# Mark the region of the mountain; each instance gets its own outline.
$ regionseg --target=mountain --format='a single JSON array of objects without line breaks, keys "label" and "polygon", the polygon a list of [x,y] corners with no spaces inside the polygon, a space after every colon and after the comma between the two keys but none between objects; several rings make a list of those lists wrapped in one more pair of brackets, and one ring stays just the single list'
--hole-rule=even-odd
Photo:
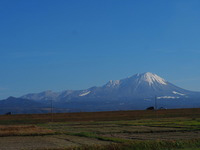
[{"label": "mountain", "polygon": [[32,100],[45,104],[49,102],[49,101],[53,101],[55,107],[59,108],[63,108],[69,111],[93,111],[116,110],[123,110],[140,109],[144,109],[150,106],[154,106],[155,101],[155,97],[157,97],[158,107],[175,108],[200,107],[200,92],[194,92],[187,90],[181,88],[176,86],[155,74],[148,72],[146,73],[133,75],[133,76],[120,80],[111,80],[103,86],[99,87],[92,87],[88,89],[82,90],[68,90],[60,92],[44,91],[46,92],[28,94],[20,97],[24,99]]}]

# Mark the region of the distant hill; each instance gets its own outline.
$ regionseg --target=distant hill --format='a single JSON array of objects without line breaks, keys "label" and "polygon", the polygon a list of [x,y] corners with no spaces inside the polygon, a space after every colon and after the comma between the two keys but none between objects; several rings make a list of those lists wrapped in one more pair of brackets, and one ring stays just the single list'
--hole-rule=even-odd
[{"label": "distant hill", "polygon": [[37,102],[33,100],[24,99],[20,98],[10,97],[8,98],[0,101],[0,113],[2,114],[6,114],[8,112],[15,113],[13,114],[22,113],[42,113],[46,111],[42,111],[42,108],[46,107],[44,106],[46,105],[39,103],[41,102]]}]

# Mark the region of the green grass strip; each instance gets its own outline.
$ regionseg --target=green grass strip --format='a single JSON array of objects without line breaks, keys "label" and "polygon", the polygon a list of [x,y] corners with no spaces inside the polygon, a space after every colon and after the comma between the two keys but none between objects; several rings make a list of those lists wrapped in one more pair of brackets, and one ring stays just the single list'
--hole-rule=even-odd
[{"label": "green grass strip", "polygon": [[100,136],[94,133],[90,132],[82,132],[78,133],[65,133],[68,135],[78,136],[83,137],[91,138],[95,138],[99,140],[105,141],[109,141],[113,142],[120,143],[130,142],[130,140],[119,138],[114,137],[110,137]]}]

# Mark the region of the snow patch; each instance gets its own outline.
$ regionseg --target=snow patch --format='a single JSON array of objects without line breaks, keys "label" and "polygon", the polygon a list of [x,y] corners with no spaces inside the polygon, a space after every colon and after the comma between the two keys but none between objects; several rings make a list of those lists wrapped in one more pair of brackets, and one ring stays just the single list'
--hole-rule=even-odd
[{"label": "snow patch", "polygon": [[146,101],[151,101],[151,99],[143,99]]},{"label": "snow patch", "polygon": [[88,91],[88,92],[80,94],[79,96],[84,96],[88,95],[91,91]]},{"label": "snow patch", "polygon": [[185,94],[179,93],[179,92],[174,91],[171,93],[183,96],[187,95]]}]

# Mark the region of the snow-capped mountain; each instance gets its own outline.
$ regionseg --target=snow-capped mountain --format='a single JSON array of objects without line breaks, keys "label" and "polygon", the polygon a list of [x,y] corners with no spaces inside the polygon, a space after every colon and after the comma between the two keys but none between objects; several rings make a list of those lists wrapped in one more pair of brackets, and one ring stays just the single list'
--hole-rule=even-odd
[{"label": "snow-capped mountain", "polygon": [[140,109],[144,109],[150,106],[154,106],[155,101],[155,97],[157,97],[158,107],[173,108],[199,107],[200,107],[200,92],[194,92],[187,90],[181,88],[176,86],[155,74],[148,72],[147,73],[137,74],[127,78],[115,81],[111,80],[103,86],[99,87],[93,87],[83,90],[68,90],[60,92],[46,91],[45,92],[28,94],[19,98],[23,99],[32,100],[45,104],[49,105],[49,101],[53,101],[55,107],[60,108],[64,108],[70,111],[93,111],[116,110],[123,110]]},{"label": "snow-capped mountain", "polygon": [[[162,101],[164,104],[170,100],[178,100],[187,101],[189,104],[189,99],[194,99],[200,96],[199,92],[194,92],[183,89],[176,86],[155,74],[149,72],[141,74],[136,74],[130,77],[124,79],[112,81],[112,80],[100,87],[93,87],[88,89],[82,90],[68,90],[61,92],[55,93],[57,92],[48,91],[40,93],[30,94],[21,97],[21,98],[39,101],[54,100],[58,104],[62,104],[62,107],[72,105],[77,105],[77,107],[80,103],[84,107],[90,105],[94,105],[98,104],[99,105],[91,108],[95,108],[101,106],[107,107],[110,104],[109,108],[117,104],[117,108],[126,109],[126,104],[130,104],[128,107],[135,109],[142,109],[148,106],[153,104],[156,95],[158,100]],[[173,107],[179,107],[176,102]],[[170,105],[171,108],[174,105]]]},{"label": "snow-capped mountain", "polygon": [[187,97],[191,92],[178,87],[172,84],[155,74],[148,72],[146,73],[133,75],[131,77],[120,80],[114,80],[116,81],[111,80],[107,83],[101,87],[94,87],[84,90],[75,91],[71,90],[68,90],[61,92],[58,93],[50,91],[46,91],[41,93],[29,94],[22,96],[22,98],[36,100],[47,100],[66,101],[70,100],[74,98],[81,98],[85,97],[90,98],[110,98],[114,99],[123,98],[142,98],[146,99],[147,98],[151,98],[157,96],[159,99],[164,98],[170,98],[175,99],[173,98]]}]

